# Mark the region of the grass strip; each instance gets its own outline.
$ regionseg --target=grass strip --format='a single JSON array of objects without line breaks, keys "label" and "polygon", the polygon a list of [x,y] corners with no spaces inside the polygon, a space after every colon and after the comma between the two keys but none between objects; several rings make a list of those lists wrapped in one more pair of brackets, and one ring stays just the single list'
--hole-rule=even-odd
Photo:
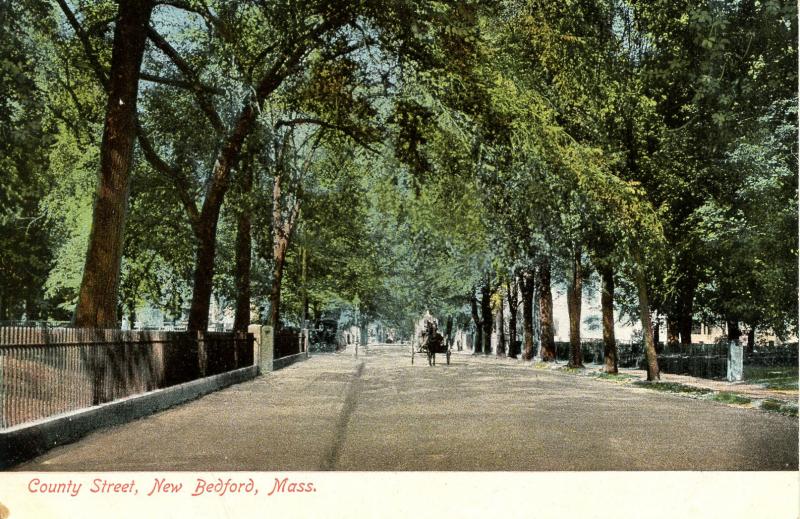
[{"label": "grass strip", "polygon": [[641,381],[633,383],[636,386],[657,391],[676,393],[702,395],[712,393],[713,391],[709,389],[690,386],[683,384],[671,382],[656,382]]}]

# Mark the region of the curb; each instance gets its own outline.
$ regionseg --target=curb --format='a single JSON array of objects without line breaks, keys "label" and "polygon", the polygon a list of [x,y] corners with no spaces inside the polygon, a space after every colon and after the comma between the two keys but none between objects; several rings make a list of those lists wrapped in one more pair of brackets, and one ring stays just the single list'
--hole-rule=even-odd
[{"label": "curb", "polygon": [[311,357],[305,352],[300,353],[280,358],[273,360],[272,367],[272,371],[276,371],[298,362],[301,362]]}]

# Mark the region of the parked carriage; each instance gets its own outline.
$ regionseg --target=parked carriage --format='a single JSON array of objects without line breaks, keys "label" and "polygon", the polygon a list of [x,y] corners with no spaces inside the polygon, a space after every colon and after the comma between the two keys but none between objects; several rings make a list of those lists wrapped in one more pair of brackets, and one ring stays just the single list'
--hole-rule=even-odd
[{"label": "parked carriage", "polygon": [[412,343],[411,351],[412,355],[412,366],[414,362],[415,353],[424,353],[427,357],[429,366],[435,365],[435,355],[438,353],[446,355],[446,364],[450,364],[451,349],[449,342],[438,331],[435,321],[427,321],[420,334],[416,337],[417,341],[416,345]]}]

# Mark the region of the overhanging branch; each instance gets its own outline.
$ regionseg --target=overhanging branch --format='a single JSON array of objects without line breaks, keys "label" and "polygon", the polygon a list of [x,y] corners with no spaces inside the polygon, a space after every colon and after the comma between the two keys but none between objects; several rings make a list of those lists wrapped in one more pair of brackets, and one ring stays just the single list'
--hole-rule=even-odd
[{"label": "overhanging branch", "polygon": [[366,141],[361,137],[351,128],[326,121],[318,118],[308,117],[300,117],[287,120],[279,120],[275,125],[275,129],[285,126],[295,126],[305,124],[312,124],[340,132],[349,137],[355,142],[374,154],[378,152]]},{"label": "overhanging branch", "polygon": [[[194,90],[198,85],[185,80],[177,78],[169,78],[147,73],[140,73],[140,79],[154,83],[177,87],[187,90]],[[225,90],[204,84],[200,84],[199,86],[207,93],[215,95],[225,95]]]},{"label": "overhanging branch", "polygon": [[140,123],[137,118],[136,123],[136,131],[140,148],[149,164],[157,171],[172,180],[182,204],[184,207],[191,226],[196,233],[197,231],[200,218],[198,209],[195,201],[190,192],[190,182],[180,169],[170,165],[159,156]]},{"label": "overhanging branch", "polygon": [[186,79],[200,107],[206,115],[215,131],[222,134],[226,131],[223,123],[213,104],[213,102],[198,75],[192,68],[168,42],[152,27],[148,27],[148,37],[154,44],[158,48],[174,63]]},{"label": "overhanging branch", "polygon": [[80,24],[65,0],[57,0],[59,6],[78,37],[84,49],[84,51],[92,69],[106,92],[109,90],[109,79],[104,67],[100,63],[88,35]]}]

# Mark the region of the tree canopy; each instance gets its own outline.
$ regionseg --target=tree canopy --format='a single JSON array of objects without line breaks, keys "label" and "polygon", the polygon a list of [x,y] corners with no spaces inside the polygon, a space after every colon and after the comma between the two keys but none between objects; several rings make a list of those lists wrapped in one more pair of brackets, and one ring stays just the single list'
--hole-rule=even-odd
[{"label": "tree canopy", "polygon": [[685,342],[693,320],[768,328],[785,337],[797,334],[797,5],[779,0],[724,2],[598,0],[469,2],[406,0],[345,2],[182,0],[97,0],[82,2],[30,0],[0,3],[0,232],[0,319],[74,319],[78,325],[116,326],[148,304],[198,330],[207,328],[211,299],[236,311],[239,324],[255,319],[296,325],[325,316],[355,315],[407,330],[424,310],[491,333],[491,309],[521,294],[527,356],[532,354],[534,305],[546,329],[551,283],[568,289],[571,320],[580,324],[580,301],[596,270],[609,296],[606,310],[640,320],[644,329],[664,317],[672,335]]}]

